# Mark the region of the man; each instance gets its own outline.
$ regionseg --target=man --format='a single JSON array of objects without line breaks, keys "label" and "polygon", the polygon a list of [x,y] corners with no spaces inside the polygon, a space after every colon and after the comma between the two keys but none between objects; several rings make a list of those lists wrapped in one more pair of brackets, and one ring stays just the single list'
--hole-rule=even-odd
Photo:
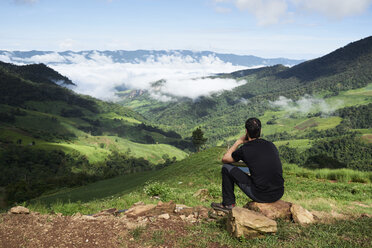
[{"label": "man", "polygon": [[[261,123],[259,119],[255,118],[250,118],[245,122],[246,134],[237,140],[234,144],[225,154],[222,159],[223,164],[222,171],[222,203],[212,203],[211,206],[216,210],[227,212],[231,210],[235,205],[234,184],[237,184],[246,195],[254,201],[264,203],[274,202],[280,199],[284,193],[284,180],[282,176],[282,167],[277,148],[272,142],[260,138],[261,130]],[[237,167],[230,164],[241,160],[245,162],[250,172],[250,176]],[[242,144],[241,148],[237,148]]]}]

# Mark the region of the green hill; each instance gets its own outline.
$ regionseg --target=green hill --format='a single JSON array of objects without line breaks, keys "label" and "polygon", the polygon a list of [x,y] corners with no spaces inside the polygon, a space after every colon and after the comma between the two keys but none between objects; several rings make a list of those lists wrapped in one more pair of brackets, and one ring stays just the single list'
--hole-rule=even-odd
[{"label": "green hill", "polygon": [[[69,79],[42,64],[36,65],[19,66],[0,62],[0,187],[6,187],[8,194],[18,192],[9,196],[10,201],[28,199],[54,187],[59,186],[82,184],[100,179],[141,170],[155,169],[157,164],[168,164],[173,161],[182,159],[187,156],[185,149],[193,150],[190,140],[183,140],[180,135],[173,131],[165,131],[153,125],[141,115],[129,109],[113,103],[106,102],[87,96],[79,95],[64,86],[74,86]],[[117,165],[111,165],[115,160]],[[59,159],[54,159],[56,155]],[[119,162],[123,163],[122,167]]]}]

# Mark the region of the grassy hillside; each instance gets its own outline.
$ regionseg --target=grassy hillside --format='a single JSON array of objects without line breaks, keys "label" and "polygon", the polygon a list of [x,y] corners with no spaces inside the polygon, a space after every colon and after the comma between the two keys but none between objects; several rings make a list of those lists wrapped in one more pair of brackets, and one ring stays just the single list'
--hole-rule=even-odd
[{"label": "grassy hillside", "polygon": [[[370,241],[361,239],[364,234],[363,230],[372,225],[371,218],[363,219],[358,217],[363,213],[372,214],[372,173],[362,173],[346,169],[340,170],[308,170],[293,164],[284,164],[285,191],[284,200],[300,204],[310,210],[320,211],[332,216],[342,216],[352,220],[340,221],[335,224],[316,224],[303,228],[297,225],[283,222],[279,222],[279,232],[277,236],[268,236],[259,240],[246,240],[240,241],[230,238],[224,227],[217,223],[205,223],[195,226],[199,239],[204,239],[213,234],[215,242],[234,247],[277,247],[280,243],[281,247],[325,246],[334,244],[336,241],[338,247],[343,246],[364,247]],[[208,207],[212,201],[221,201],[221,179],[220,172],[221,166],[220,159],[225,149],[216,147],[190,156],[186,159],[154,172],[143,172],[102,181],[72,189],[67,189],[42,196],[24,204],[35,211],[46,213],[52,211],[70,215],[79,212],[85,214],[95,213],[105,208],[111,208],[126,209],[136,202],[155,203],[159,200],[151,198],[152,194],[146,194],[146,192],[157,192],[163,201],[173,200],[177,203],[193,206],[203,205]],[[201,188],[209,189],[209,196],[204,202],[192,195]],[[237,188],[237,204],[241,207],[249,199]],[[336,233],[340,235],[351,235],[350,239],[338,241]],[[188,244],[193,243],[195,238],[190,231]],[[348,234],[347,229],[354,229],[353,234]],[[195,245],[198,247],[205,247],[205,243]],[[142,244],[149,240],[141,240]]]},{"label": "grassy hillside", "polygon": [[[28,199],[52,188],[68,185],[80,185],[100,179],[111,177],[136,171],[154,169],[159,164],[168,164],[176,160],[181,160],[187,156],[186,149],[193,149],[190,141],[182,139],[180,135],[173,131],[165,131],[153,125],[139,114],[129,109],[113,103],[106,102],[87,96],[77,94],[65,87],[74,85],[69,79],[42,64],[36,65],[18,66],[0,62],[0,187],[5,187],[9,201]],[[56,156],[62,160],[53,160],[53,156]]]}]

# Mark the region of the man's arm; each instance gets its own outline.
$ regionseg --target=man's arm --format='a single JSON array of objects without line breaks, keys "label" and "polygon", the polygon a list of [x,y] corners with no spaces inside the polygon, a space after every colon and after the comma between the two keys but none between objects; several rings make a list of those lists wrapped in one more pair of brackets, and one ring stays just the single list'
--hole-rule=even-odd
[{"label": "man's arm", "polygon": [[241,137],[228,149],[228,150],[225,154],[222,159],[222,163],[231,163],[238,162],[233,159],[232,154],[239,146],[240,145],[249,141],[246,139],[246,135],[245,135]]}]

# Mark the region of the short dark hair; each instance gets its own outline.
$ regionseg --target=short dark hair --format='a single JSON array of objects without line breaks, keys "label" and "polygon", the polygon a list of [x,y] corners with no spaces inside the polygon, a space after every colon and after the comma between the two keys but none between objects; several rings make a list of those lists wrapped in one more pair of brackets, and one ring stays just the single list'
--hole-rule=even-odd
[{"label": "short dark hair", "polygon": [[259,119],[255,118],[249,118],[245,123],[245,127],[247,131],[250,138],[259,138],[261,134],[261,123]]}]

